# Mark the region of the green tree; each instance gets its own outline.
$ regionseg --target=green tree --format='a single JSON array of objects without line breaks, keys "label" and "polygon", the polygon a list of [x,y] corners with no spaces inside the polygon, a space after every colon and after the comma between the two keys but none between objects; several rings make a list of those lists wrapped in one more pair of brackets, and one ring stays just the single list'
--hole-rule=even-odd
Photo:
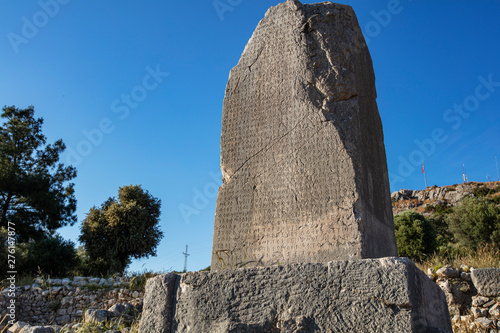
[{"label": "green tree", "polygon": [[74,243],[68,240],[64,240],[61,236],[57,235],[35,242],[27,243],[22,244],[26,249],[25,258],[22,258],[19,270],[25,273],[35,274],[39,271],[48,274],[52,277],[66,277],[78,266],[78,260]]},{"label": "green tree", "polygon": [[409,210],[395,216],[395,233],[399,256],[406,257],[419,261],[432,254],[436,248],[436,234],[432,225],[424,216],[411,210]]},{"label": "green tree", "polygon": [[437,238],[436,237],[437,248],[441,251],[445,251],[448,247],[450,243],[453,243],[453,235],[450,230],[449,226],[445,218],[453,211],[452,209],[440,204],[441,205],[437,205],[433,208],[434,212],[430,218],[428,219],[431,223],[435,231]]},{"label": "green tree", "polygon": [[466,197],[461,201],[459,205],[455,207],[453,213],[447,216],[447,221],[456,240],[462,245],[475,249],[482,244],[492,243],[497,245],[500,244],[500,209],[492,202],[485,198],[480,198]]},{"label": "green tree", "polygon": [[76,275],[83,276],[98,276],[105,275],[109,272],[117,272],[119,269],[113,270],[112,267],[117,268],[121,265],[111,258],[102,258],[102,257],[91,259],[87,252],[83,246],[79,246],[76,251],[77,256],[78,260],[78,264],[74,271]]},{"label": "green tree", "polygon": [[83,222],[81,229],[80,241],[84,244],[86,252],[91,261],[108,263],[106,268],[107,272],[101,270],[102,274],[117,272],[123,272],[130,262],[131,258],[145,258],[156,255],[156,249],[163,235],[159,228],[159,221],[161,201],[153,196],[139,185],[130,185],[119,188],[118,199],[110,198],[104,202],[100,208],[92,207]]},{"label": "green tree", "polygon": [[76,199],[74,195],[74,183],[65,184],[76,177],[76,169],[59,163],[59,157],[66,147],[61,139],[52,144],[46,144],[46,138],[42,133],[43,118],[34,118],[34,108],[31,106],[25,109],[19,109],[12,106],[3,108],[1,116],[3,122],[0,128],[0,227],[7,227],[9,222],[15,226],[18,242],[42,239],[49,235],[53,234],[54,230],[66,225],[73,225],[76,221]]},{"label": "green tree", "polygon": [[450,244],[454,242],[453,234],[452,234],[446,221],[446,215],[434,214],[427,220],[432,224],[436,234],[436,245],[439,250],[446,250]]}]

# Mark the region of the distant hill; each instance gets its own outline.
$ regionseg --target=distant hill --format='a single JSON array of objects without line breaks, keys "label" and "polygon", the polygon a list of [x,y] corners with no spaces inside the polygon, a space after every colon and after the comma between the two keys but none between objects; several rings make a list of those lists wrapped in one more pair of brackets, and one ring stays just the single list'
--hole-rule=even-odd
[{"label": "distant hill", "polygon": [[424,215],[430,216],[437,205],[445,208],[449,208],[454,206],[460,202],[465,196],[483,196],[494,200],[498,204],[500,200],[500,182],[470,182],[468,183],[451,185],[439,187],[435,185],[424,190],[410,190],[402,189],[391,194],[393,214],[396,215],[406,210],[412,209]]}]

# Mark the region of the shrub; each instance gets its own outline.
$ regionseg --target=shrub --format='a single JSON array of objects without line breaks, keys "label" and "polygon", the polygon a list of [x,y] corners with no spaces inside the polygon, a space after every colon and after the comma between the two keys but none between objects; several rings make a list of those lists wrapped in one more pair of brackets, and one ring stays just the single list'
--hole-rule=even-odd
[{"label": "shrub", "polygon": [[435,209],[435,213],[439,215],[445,215],[449,214],[454,210],[451,208],[449,208],[442,204],[438,204],[440,205],[436,205]]},{"label": "shrub", "polygon": [[74,243],[68,240],[64,240],[61,236],[58,235],[53,237],[49,237],[39,241],[21,245],[26,251],[19,270],[25,273],[35,274],[40,271],[53,277],[67,277],[78,264]]},{"label": "shrub", "polygon": [[432,225],[434,229],[436,236],[436,247],[440,250],[446,248],[449,243],[453,242],[453,234],[449,231],[449,227],[445,216],[440,214],[433,214],[428,220]]},{"label": "shrub", "polygon": [[479,245],[491,243],[496,244],[500,244],[500,209],[496,207],[494,203],[484,198],[477,198],[467,197],[462,200],[459,205],[455,207],[454,212],[447,217],[447,221],[456,240],[462,245],[476,249]]},{"label": "shrub", "polygon": [[395,216],[395,232],[399,256],[408,257],[414,260],[419,261],[432,254],[433,254],[436,248],[436,234],[432,225],[424,216],[411,210]]},{"label": "shrub", "polygon": [[86,276],[107,277],[112,276],[116,272],[116,268],[119,267],[119,263],[111,258],[99,258],[91,259],[83,246],[79,246],[76,251],[76,255],[78,260],[78,265],[76,266],[74,271],[76,275],[82,276]]},{"label": "shrub", "polygon": [[425,207],[425,212],[434,212],[436,208],[436,207],[432,205],[429,205]]},{"label": "shrub", "polygon": [[494,189],[490,189],[484,186],[480,186],[475,188],[474,187],[473,193],[475,197],[484,197],[488,195],[496,193],[496,190]]}]

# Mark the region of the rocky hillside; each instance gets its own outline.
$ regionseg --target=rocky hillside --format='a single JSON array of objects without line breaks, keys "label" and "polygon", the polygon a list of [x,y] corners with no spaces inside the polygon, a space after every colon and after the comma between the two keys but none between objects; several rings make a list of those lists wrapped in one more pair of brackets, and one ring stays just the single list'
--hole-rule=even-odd
[{"label": "rocky hillside", "polygon": [[500,200],[500,182],[489,182],[485,183],[475,182],[451,185],[439,187],[435,185],[424,190],[412,190],[402,189],[391,194],[393,213],[395,215],[409,209],[412,209],[425,215],[430,215],[436,206],[440,206],[446,208],[452,207],[459,203],[465,196],[484,196],[491,199],[499,198],[495,200]]}]

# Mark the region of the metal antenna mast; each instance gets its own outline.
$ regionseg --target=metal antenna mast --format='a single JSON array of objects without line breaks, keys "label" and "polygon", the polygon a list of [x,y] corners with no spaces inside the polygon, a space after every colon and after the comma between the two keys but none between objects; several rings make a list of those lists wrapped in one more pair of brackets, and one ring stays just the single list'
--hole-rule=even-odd
[{"label": "metal antenna mast", "polygon": [[185,252],[183,252],[184,257],[185,255],[184,271],[185,272],[187,272],[187,259],[190,254],[188,252],[188,245],[186,245],[186,248]]}]

